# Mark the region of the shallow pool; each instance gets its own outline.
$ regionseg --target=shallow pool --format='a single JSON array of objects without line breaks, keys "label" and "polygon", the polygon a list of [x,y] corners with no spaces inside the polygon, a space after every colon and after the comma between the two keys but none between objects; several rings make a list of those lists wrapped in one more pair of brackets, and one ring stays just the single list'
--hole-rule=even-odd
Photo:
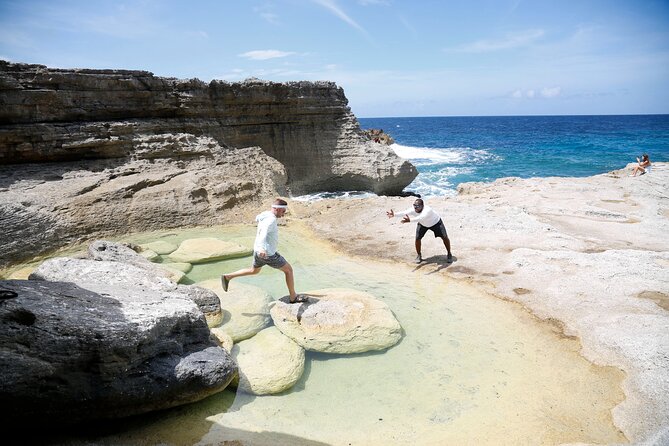
[{"label": "shallow pool", "polygon": [[[579,355],[580,345],[577,340],[564,337],[554,325],[537,320],[518,305],[490,296],[472,285],[407,265],[353,258],[314,238],[308,230],[291,221],[280,229],[280,251],[294,267],[297,292],[331,287],[360,289],[375,295],[391,308],[405,331],[400,343],[384,352],[353,355],[308,354],[304,375],[293,389],[277,396],[255,396],[235,393],[232,388],[195,404],[108,424],[58,441],[73,445],[88,443],[138,445],[220,445],[236,441],[250,445],[550,445],[562,443],[621,443],[627,440],[612,423],[611,409],[625,398],[620,388],[624,374],[616,368],[595,366]],[[137,243],[159,240],[177,242],[189,238],[214,236],[252,246],[256,227],[250,225],[136,234],[123,239]],[[192,283],[199,282],[250,265],[251,257],[195,266],[187,276]],[[283,273],[266,267],[259,275],[234,280],[263,287],[277,298],[287,295]]]}]

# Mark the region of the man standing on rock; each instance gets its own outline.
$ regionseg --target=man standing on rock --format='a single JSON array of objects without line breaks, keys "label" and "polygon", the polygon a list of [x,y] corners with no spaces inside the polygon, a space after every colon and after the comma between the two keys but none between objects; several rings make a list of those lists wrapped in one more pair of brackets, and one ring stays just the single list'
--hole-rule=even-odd
[{"label": "man standing on rock", "polygon": [[276,199],[272,205],[271,210],[263,212],[256,216],[257,226],[257,232],[254,244],[254,257],[252,267],[243,269],[222,276],[221,280],[224,291],[228,291],[229,283],[233,278],[258,274],[263,266],[267,265],[273,268],[281,270],[285,274],[290,303],[302,302],[306,299],[303,296],[296,294],[294,287],[294,274],[291,265],[277,252],[278,244],[278,230],[277,219],[283,217],[287,209],[287,201],[280,199]]},{"label": "man standing on rock", "polygon": [[417,222],[415,241],[415,247],[417,254],[415,262],[419,264],[423,261],[421,251],[421,241],[428,230],[433,231],[434,235],[442,239],[447,251],[447,261],[452,263],[452,257],[449,239],[443,222],[439,215],[429,206],[425,206],[423,200],[419,198],[414,201],[413,207],[401,212],[395,213],[391,208],[387,213],[388,219],[397,216],[402,216],[401,223],[408,223],[412,220]]}]

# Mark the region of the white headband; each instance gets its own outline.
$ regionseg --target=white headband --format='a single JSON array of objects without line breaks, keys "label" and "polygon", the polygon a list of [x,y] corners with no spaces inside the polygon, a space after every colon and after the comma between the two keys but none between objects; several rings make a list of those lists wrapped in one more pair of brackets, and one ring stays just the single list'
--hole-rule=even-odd
[{"label": "white headband", "polygon": [[286,205],[276,204],[274,204],[270,207],[277,209],[287,209],[288,206]]}]

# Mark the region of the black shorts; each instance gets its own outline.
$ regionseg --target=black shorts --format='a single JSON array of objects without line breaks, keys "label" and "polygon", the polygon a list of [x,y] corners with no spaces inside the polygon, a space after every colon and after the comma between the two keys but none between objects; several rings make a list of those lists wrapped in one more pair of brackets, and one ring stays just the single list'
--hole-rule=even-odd
[{"label": "black shorts", "polygon": [[281,255],[277,252],[273,255],[263,258],[259,256],[257,252],[254,252],[253,268],[260,268],[266,265],[276,269],[282,268],[287,262]]},{"label": "black shorts", "polygon": [[416,240],[422,239],[428,230],[432,230],[436,238],[437,237],[447,238],[447,232],[444,225],[442,220],[440,219],[436,224],[430,227],[423,226],[422,224],[418,223],[416,229]]}]

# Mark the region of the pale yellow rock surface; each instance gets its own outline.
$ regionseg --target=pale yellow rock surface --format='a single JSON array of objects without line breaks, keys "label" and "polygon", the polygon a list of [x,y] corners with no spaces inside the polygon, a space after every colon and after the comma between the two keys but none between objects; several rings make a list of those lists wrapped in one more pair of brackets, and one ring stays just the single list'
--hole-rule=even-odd
[{"label": "pale yellow rock surface", "polygon": [[263,330],[251,338],[234,345],[231,353],[239,368],[238,388],[248,393],[259,395],[275,394],[290,389],[300,378],[304,370],[305,360],[305,353],[303,348],[280,332],[275,326]]},{"label": "pale yellow rock surface", "polygon": [[197,285],[214,291],[219,297],[221,303],[222,317],[220,328],[231,336],[235,343],[251,337],[265,328],[272,322],[269,313],[269,304],[274,301],[271,296],[261,288],[236,281],[231,282],[227,293],[223,291],[220,280],[214,279],[198,283]]},{"label": "pale yellow rock surface", "polygon": [[183,262],[172,262],[168,263],[163,263],[159,265],[163,266],[168,267],[168,268],[183,272],[183,273],[187,273],[192,270],[192,264]]},{"label": "pale yellow rock surface", "polygon": [[150,261],[154,262],[160,258],[159,254],[154,251],[149,249],[145,249],[138,254]]},{"label": "pale yellow rock surface", "polygon": [[167,256],[172,262],[181,262],[194,264],[245,256],[252,254],[253,250],[230,241],[225,241],[210,237],[185,240],[180,244],[178,249]]},{"label": "pale yellow rock surface", "polygon": [[309,297],[307,302],[291,304],[280,300],[271,308],[270,313],[275,324],[280,331],[308,350],[331,353],[359,353],[368,351],[385,349],[394,345],[401,339],[402,331],[399,323],[388,306],[368,293],[351,289],[343,289],[329,288],[302,293]]},{"label": "pale yellow rock surface", "polygon": [[169,254],[174,251],[179,247],[172,243],[161,240],[150,242],[145,244],[139,245],[144,249],[153,251],[160,255],[164,255]]},{"label": "pale yellow rock surface", "polygon": [[[469,280],[483,286],[503,298],[519,302],[542,319],[559,321],[567,335],[577,335],[582,343],[582,354],[594,363],[619,367],[627,373],[624,389],[627,398],[613,410],[614,421],[632,443],[654,444],[669,438],[669,313],[662,305],[669,291],[669,163],[654,163],[652,173],[637,177],[629,177],[630,168],[585,178],[503,178],[491,183],[463,183],[455,197],[425,197],[426,203],[441,215],[449,235],[455,262],[447,263],[443,244],[429,233],[423,240],[423,263],[414,267],[426,281],[434,273]],[[308,223],[316,233],[350,254],[410,264],[414,258],[414,223],[404,224],[386,217],[387,209],[404,210],[412,204],[414,197],[377,197],[352,200],[325,200],[308,203],[293,203],[291,219]]]},{"label": "pale yellow rock surface", "polygon": [[220,346],[226,350],[231,353],[234,342],[230,336],[222,327],[218,326],[210,329],[211,332],[220,344]]}]

